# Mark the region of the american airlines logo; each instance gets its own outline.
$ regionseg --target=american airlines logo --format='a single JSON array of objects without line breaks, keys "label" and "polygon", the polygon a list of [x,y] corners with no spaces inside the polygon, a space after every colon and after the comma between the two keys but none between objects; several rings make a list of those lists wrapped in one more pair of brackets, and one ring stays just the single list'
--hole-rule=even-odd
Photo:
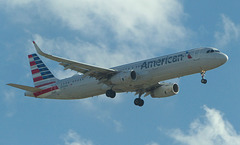
[{"label": "american airlines logo", "polygon": [[186,56],[187,54],[188,59],[192,59],[192,56],[188,53],[190,52],[186,51]]}]

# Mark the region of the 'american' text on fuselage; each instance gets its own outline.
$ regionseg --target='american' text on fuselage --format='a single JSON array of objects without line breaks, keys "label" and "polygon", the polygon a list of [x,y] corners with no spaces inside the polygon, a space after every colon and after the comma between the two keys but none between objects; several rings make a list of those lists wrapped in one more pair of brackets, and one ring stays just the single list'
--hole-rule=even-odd
[{"label": "'american' text on fuselage", "polygon": [[143,62],[141,66],[141,69],[146,69],[159,66],[163,65],[177,62],[182,61],[184,60],[182,59],[186,56],[184,54],[181,54],[177,55],[169,56],[161,58],[155,60],[147,61]]}]

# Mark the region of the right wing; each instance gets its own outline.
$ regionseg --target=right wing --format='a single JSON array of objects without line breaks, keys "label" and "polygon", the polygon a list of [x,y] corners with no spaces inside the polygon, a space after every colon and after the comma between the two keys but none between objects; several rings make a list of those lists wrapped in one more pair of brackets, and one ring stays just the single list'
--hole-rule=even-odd
[{"label": "right wing", "polygon": [[74,61],[66,59],[51,55],[48,54],[43,52],[33,40],[33,43],[37,52],[41,55],[49,59],[59,62],[59,64],[63,66],[65,70],[68,69],[74,70],[78,72],[82,73],[86,76],[95,77],[97,80],[108,79],[112,76],[119,72],[118,71],[113,69],[104,68],[91,65]]}]

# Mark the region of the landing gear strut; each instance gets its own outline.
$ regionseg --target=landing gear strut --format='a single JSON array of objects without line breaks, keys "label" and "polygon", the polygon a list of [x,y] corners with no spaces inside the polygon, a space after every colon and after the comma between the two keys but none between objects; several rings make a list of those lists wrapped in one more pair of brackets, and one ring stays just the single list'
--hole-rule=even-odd
[{"label": "landing gear strut", "polygon": [[106,96],[111,98],[115,98],[116,94],[116,92],[111,89],[106,91]]},{"label": "landing gear strut", "polygon": [[144,105],[144,101],[145,100],[141,99],[142,92],[141,94],[140,92],[139,97],[134,100],[134,104],[141,107]]},{"label": "landing gear strut", "polygon": [[202,79],[201,78],[201,83],[206,84],[207,82],[206,78],[205,80],[205,75],[206,71],[202,71],[201,73]]}]

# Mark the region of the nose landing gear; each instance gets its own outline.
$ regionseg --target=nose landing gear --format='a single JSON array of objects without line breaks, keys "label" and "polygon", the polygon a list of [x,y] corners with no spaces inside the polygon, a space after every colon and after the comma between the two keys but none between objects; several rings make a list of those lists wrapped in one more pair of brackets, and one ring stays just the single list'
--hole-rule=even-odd
[{"label": "nose landing gear", "polygon": [[201,83],[206,84],[207,83],[207,79],[205,79],[205,75],[206,71],[202,71],[201,73],[202,79],[201,78]]}]

